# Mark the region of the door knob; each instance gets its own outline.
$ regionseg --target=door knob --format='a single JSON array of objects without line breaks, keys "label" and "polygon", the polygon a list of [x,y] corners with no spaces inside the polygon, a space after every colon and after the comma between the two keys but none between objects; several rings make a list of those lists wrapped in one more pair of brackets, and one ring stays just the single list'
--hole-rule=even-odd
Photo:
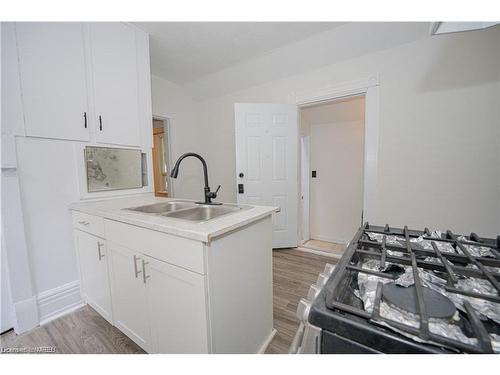
[{"label": "door knob", "polygon": [[244,175],[241,171],[239,174],[240,179],[241,178],[245,177],[244,176]]}]

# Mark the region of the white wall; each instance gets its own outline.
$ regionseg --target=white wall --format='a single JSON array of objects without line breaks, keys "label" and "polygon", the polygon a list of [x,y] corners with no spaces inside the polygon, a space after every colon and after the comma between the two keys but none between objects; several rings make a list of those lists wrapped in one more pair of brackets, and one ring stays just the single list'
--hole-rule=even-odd
[{"label": "white wall", "polygon": [[[204,156],[202,147],[203,137],[199,131],[204,127],[197,122],[196,104],[181,86],[156,76],[152,76],[152,98],[153,116],[163,118],[172,118],[173,120],[170,133],[173,159],[173,164],[181,154],[188,152],[197,152]],[[193,158],[188,158],[183,161],[181,165],[179,175],[177,179],[172,179],[174,190],[174,197],[179,198],[202,199],[204,183],[201,163]],[[209,179],[212,174],[209,167]]]},{"label": "white wall", "polygon": [[345,61],[316,70],[199,102],[199,126],[204,128],[205,152],[214,184],[222,184],[220,196],[223,201],[236,201],[234,130],[234,102],[295,102],[295,94],[364,78],[375,73],[380,74],[380,116],[378,209],[371,221],[378,224],[405,225],[416,228],[449,228],[457,232],[476,231],[479,235],[497,236],[500,226],[499,114],[499,96],[500,32],[498,27],[489,30],[429,37],[393,48]]},{"label": "white wall", "polygon": [[363,207],[364,119],[364,97],[361,96],[301,109],[301,125],[309,130],[310,136],[310,169],[317,172],[316,179],[309,176],[310,186],[310,238],[339,243],[345,243],[349,241],[360,226],[361,214]]},{"label": "white wall", "polygon": [[67,206],[79,200],[77,173],[75,169],[76,161],[72,142],[24,137],[17,138],[18,169],[26,230],[32,268],[33,280],[37,293],[49,290],[78,279],[76,253],[73,247],[73,235],[71,213]]}]

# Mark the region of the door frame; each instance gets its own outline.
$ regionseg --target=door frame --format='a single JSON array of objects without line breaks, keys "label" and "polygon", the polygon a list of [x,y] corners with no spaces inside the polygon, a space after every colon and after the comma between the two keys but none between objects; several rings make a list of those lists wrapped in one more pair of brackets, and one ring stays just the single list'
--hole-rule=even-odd
[{"label": "door frame", "polygon": [[[173,168],[174,162],[174,155],[177,155],[174,151],[174,144],[173,139],[175,135],[174,127],[175,117],[174,115],[170,115],[166,116],[156,115],[153,112],[152,120],[158,120],[163,122],[164,129],[164,133],[166,133],[168,153],[167,167],[169,172]],[[168,180],[168,186],[167,190],[170,198],[174,198],[174,186],[173,181],[169,175]],[[151,138],[153,133],[153,126],[151,126]]]},{"label": "door frame", "polygon": [[299,244],[303,244],[310,239],[310,182],[309,178],[310,174],[310,135],[302,135],[300,138],[300,176],[299,174],[300,182],[300,197],[301,195],[300,204],[301,204],[299,212],[300,212],[300,237]]},{"label": "door frame", "polygon": [[[342,98],[365,95],[365,117],[364,130],[365,134],[364,151],[363,194],[363,222],[373,221],[376,216],[377,208],[378,170],[379,134],[379,78],[378,73],[359,80],[352,81],[307,92],[295,93],[295,102],[299,110],[303,108],[325,102],[331,102]],[[310,236],[308,234],[301,233],[301,241]],[[303,208],[302,200],[299,200],[300,208],[301,213]],[[301,219],[305,217],[309,220],[309,215],[300,215]],[[307,195],[303,199],[310,199],[307,188]],[[302,232],[304,225],[301,223],[300,227]]]}]

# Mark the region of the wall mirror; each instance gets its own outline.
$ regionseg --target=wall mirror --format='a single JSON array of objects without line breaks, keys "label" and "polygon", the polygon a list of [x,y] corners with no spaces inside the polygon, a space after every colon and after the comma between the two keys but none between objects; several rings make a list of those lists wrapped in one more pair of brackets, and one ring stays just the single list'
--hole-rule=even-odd
[{"label": "wall mirror", "polygon": [[117,148],[86,146],[84,151],[87,177],[87,186],[88,192],[92,192],[139,188],[143,187],[142,178],[142,172],[141,151],[133,149]]}]

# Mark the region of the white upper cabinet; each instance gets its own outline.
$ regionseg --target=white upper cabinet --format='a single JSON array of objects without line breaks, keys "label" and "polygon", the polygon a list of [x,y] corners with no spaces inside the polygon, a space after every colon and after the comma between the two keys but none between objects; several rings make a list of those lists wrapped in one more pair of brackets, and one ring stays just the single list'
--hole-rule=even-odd
[{"label": "white upper cabinet", "polygon": [[20,76],[25,118],[26,135],[30,136],[85,141],[89,140],[88,106],[84,49],[84,38],[83,25],[79,23],[17,23],[16,28]]},{"label": "white upper cabinet", "polygon": [[121,23],[91,23],[90,28],[90,40],[92,60],[93,88],[93,93],[95,104],[96,140],[102,143],[136,146],[141,146],[139,107],[136,38],[135,31],[132,27]]}]

